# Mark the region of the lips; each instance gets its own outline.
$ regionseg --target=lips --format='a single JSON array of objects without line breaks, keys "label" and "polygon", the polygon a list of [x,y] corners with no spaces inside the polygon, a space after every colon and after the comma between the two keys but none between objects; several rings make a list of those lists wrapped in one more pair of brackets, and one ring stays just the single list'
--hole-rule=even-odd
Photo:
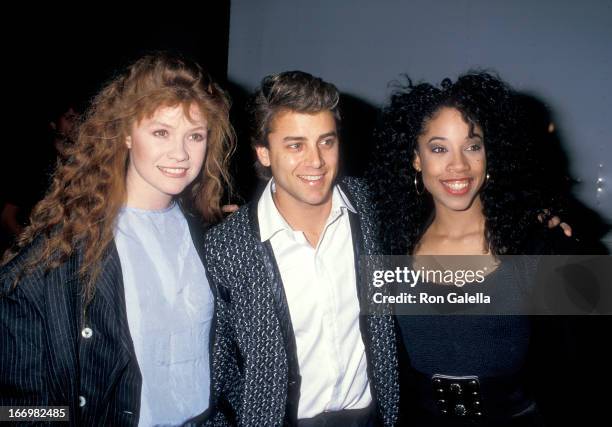
[{"label": "lips", "polygon": [[462,195],[466,194],[470,190],[472,179],[470,178],[464,178],[460,179],[442,180],[440,181],[447,193],[454,195]]},{"label": "lips", "polygon": [[323,180],[324,174],[320,174],[318,175],[298,175],[298,178],[308,185],[313,186],[318,185],[323,182]]},{"label": "lips", "polygon": [[166,176],[174,178],[181,178],[185,176],[188,169],[189,168],[177,167],[179,168],[174,168],[159,166],[157,166],[160,171]]}]

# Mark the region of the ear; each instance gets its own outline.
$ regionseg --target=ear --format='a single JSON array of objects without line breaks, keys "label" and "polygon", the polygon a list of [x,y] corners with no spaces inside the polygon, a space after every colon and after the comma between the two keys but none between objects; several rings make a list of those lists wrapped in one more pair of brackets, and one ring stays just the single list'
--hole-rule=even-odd
[{"label": "ear", "polygon": [[263,146],[258,146],[255,148],[258,159],[262,165],[266,167],[270,167],[269,149],[267,147]]},{"label": "ear", "polygon": [[415,170],[420,172],[422,169],[421,163],[421,159],[419,154],[416,150],[414,153],[413,166]]},{"label": "ear", "polygon": [[131,149],[132,147],[132,141],[131,136],[127,136],[125,139],[125,143],[128,149]]}]

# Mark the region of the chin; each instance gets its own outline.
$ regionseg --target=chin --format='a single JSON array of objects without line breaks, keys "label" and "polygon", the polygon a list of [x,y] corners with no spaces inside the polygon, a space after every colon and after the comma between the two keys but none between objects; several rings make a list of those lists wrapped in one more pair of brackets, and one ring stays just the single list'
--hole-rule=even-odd
[{"label": "chin", "polygon": [[329,195],[309,195],[301,198],[302,202],[303,202],[309,205],[316,206],[324,204],[328,199],[329,201]]},{"label": "chin", "polygon": [[442,201],[441,204],[451,210],[460,212],[468,210],[475,202],[475,198],[467,198],[463,200]]},{"label": "chin", "polygon": [[186,187],[185,186],[182,186],[178,187],[168,187],[164,189],[164,193],[168,194],[166,195],[176,196],[182,193]]}]

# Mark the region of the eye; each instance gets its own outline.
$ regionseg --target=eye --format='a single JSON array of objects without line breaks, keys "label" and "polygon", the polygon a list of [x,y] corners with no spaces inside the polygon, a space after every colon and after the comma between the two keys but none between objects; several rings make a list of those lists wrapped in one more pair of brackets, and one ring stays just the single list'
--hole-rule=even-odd
[{"label": "eye", "polygon": [[431,148],[431,152],[436,153],[443,153],[447,151],[445,147],[437,145],[438,146],[434,146]]},{"label": "eye", "polygon": [[160,130],[155,130],[153,133],[154,136],[159,137],[165,137],[169,134],[167,130],[163,129],[158,129]]},{"label": "eye", "polygon": [[330,138],[322,140],[320,144],[326,146],[333,146],[334,142],[335,144],[335,139],[333,138]]},{"label": "eye", "polygon": [[191,141],[192,140],[198,142],[204,141],[206,140],[206,136],[204,134],[200,133],[195,133],[190,136]]},{"label": "eye", "polygon": [[482,149],[482,145],[480,144],[473,144],[467,147],[468,152],[469,151],[480,151]]},{"label": "eye", "polygon": [[297,150],[301,147],[301,143],[293,143],[295,144],[291,144],[287,146],[288,148],[293,150]]}]

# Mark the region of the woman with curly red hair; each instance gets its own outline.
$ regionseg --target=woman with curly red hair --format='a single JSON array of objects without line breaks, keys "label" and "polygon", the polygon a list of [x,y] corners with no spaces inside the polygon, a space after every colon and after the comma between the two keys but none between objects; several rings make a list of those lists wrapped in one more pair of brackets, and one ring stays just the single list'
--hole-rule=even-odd
[{"label": "woman with curly red hair", "polygon": [[0,405],[21,405],[68,406],[71,425],[93,425],[178,424],[205,411],[209,404],[209,333],[213,315],[213,297],[199,253],[203,221],[210,223],[221,218],[221,200],[225,184],[229,184],[227,163],[235,141],[228,117],[229,103],[227,96],[197,64],[162,53],[141,58],[99,92],[81,123],[73,145],[67,148],[57,167],[50,190],[32,213],[31,222],[17,241],[16,248],[6,256],[1,272],[0,305]]}]

